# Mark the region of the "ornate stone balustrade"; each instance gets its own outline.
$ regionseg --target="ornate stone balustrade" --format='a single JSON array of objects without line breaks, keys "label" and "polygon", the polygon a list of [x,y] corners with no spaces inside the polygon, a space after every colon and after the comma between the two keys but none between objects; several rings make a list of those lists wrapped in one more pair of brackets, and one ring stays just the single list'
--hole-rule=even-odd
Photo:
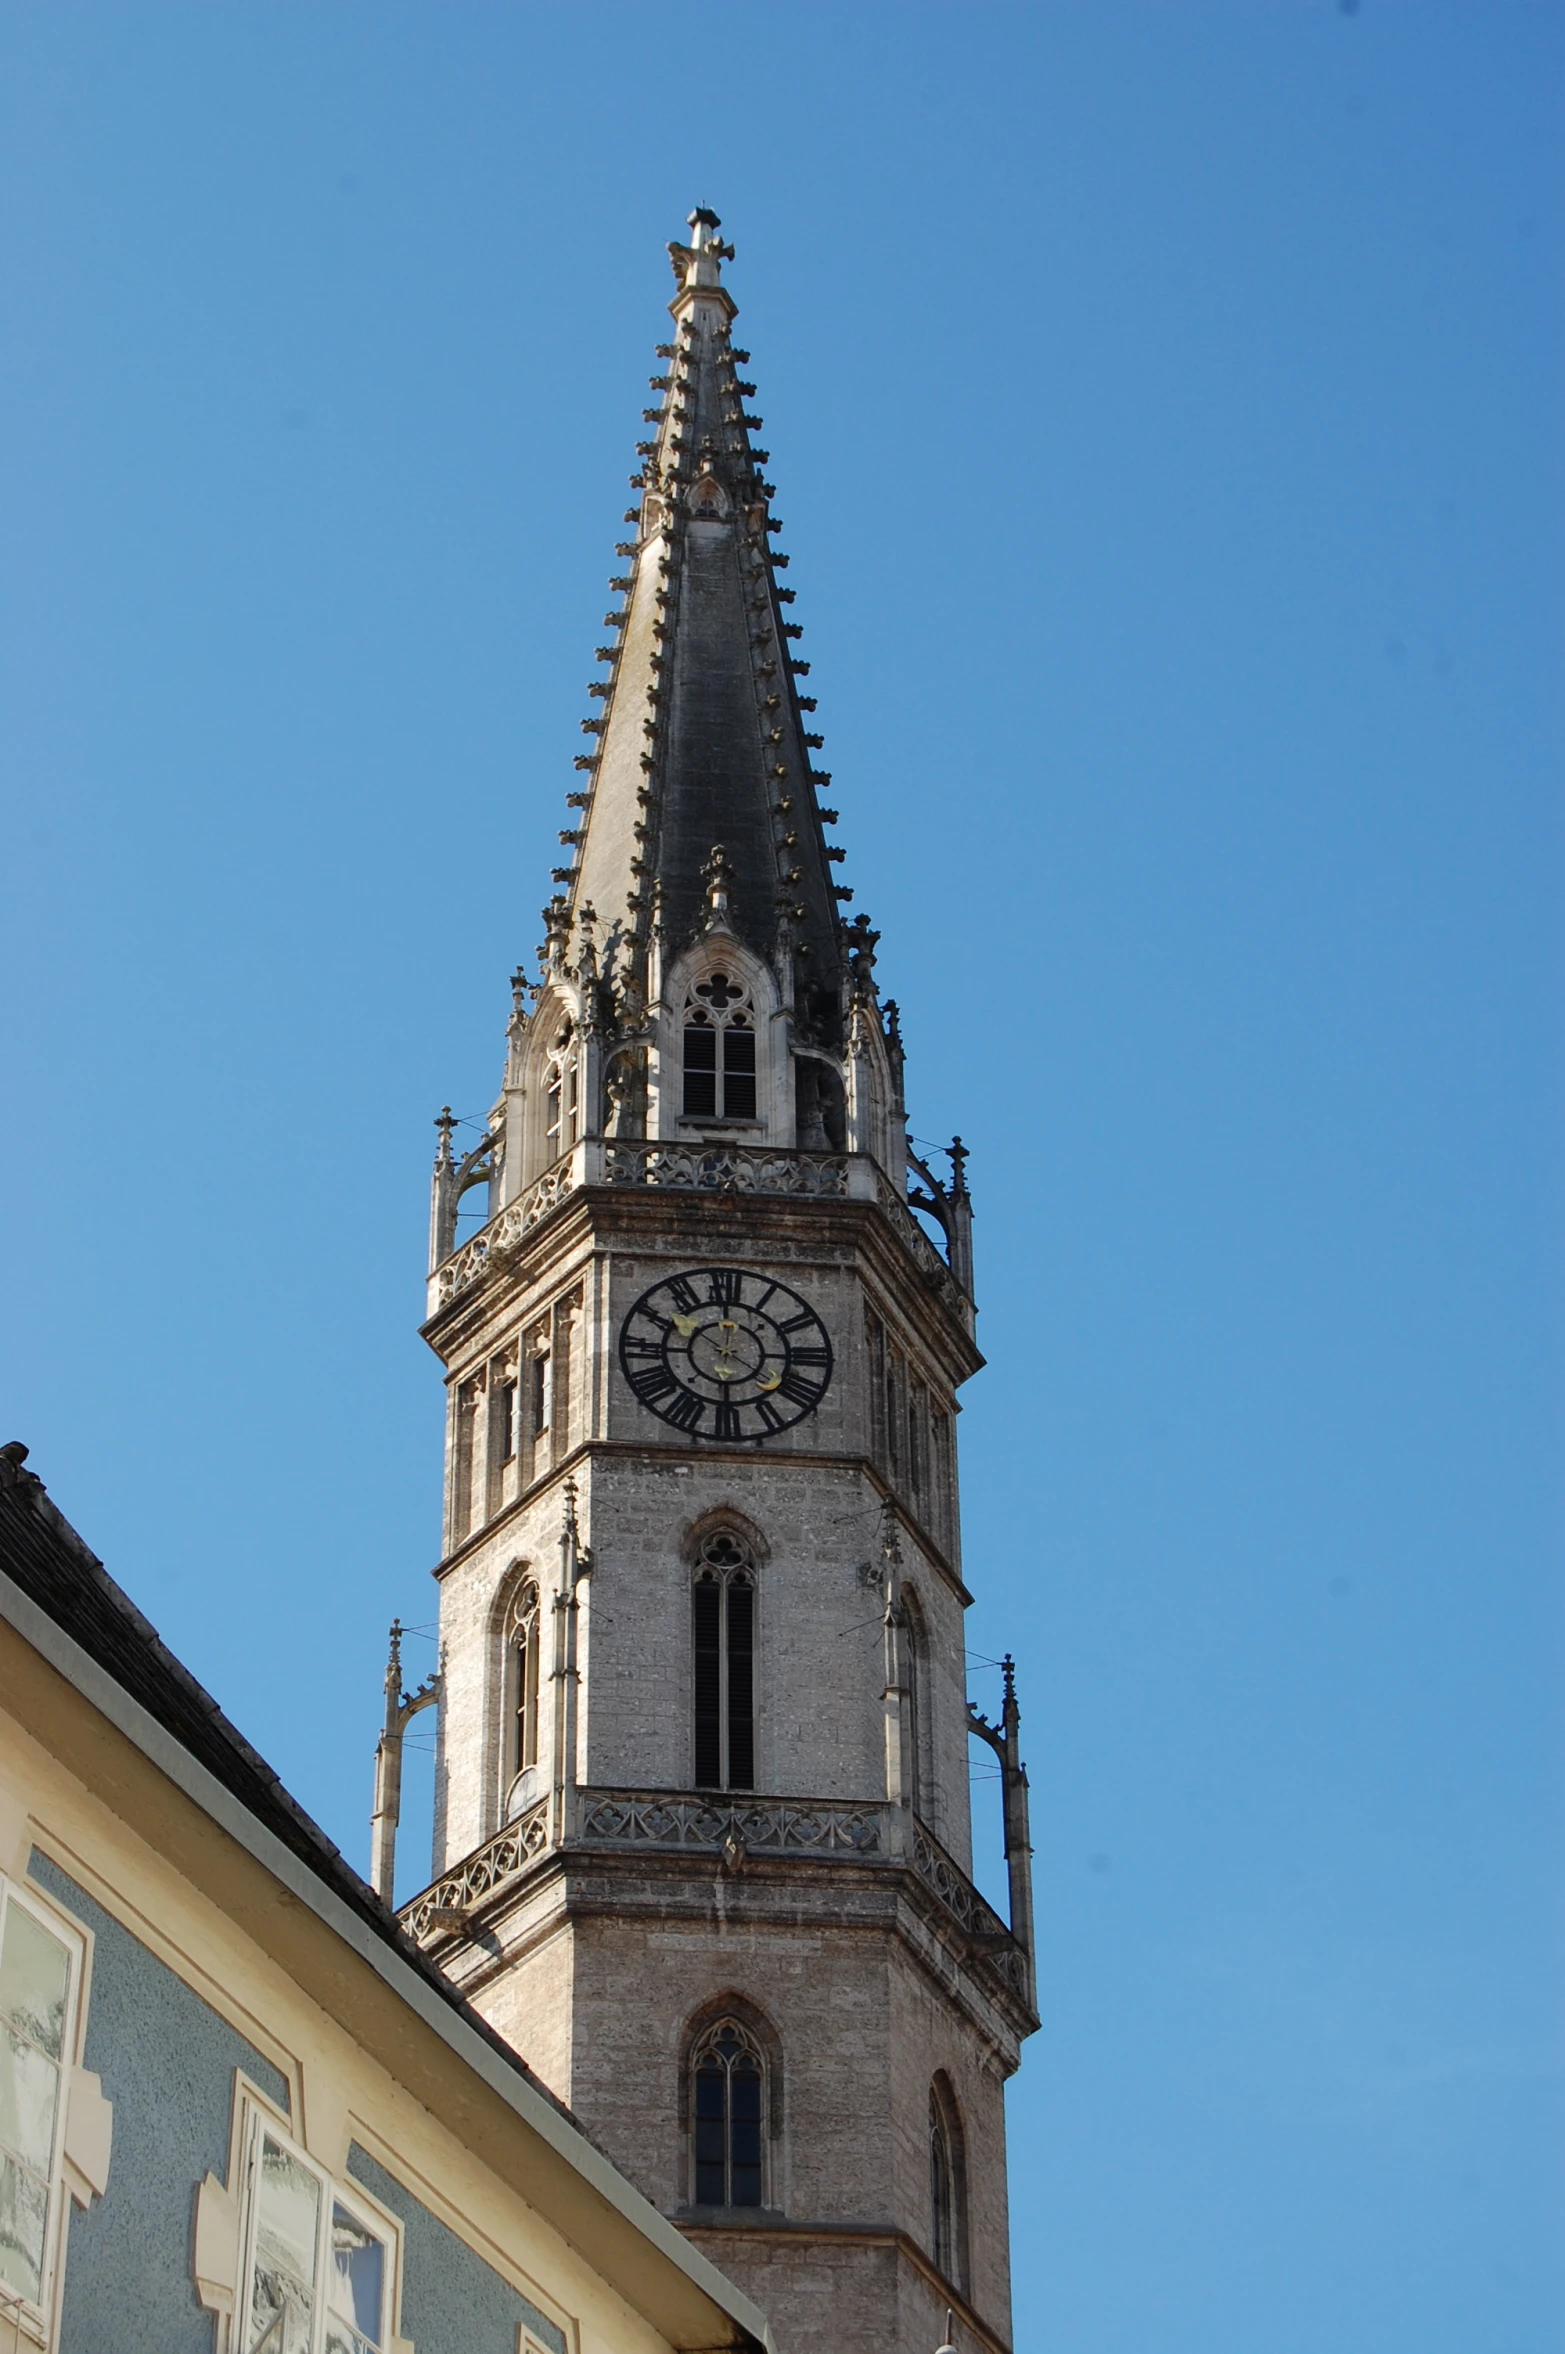
[{"label": "ornate stone balustrade", "polygon": [[433,1315],[481,1279],[570,1194],[587,1185],[814,1199],[867,1199],[877,1201],[926,1280],[970,1330],[973,1312],[943,1257],[902,1198],[873,1161],[863,1155],[783,1149],[737,1143],[590,1138],[581,1141],[440,1264],[429,1280],[429,1313]]},{"label": "ornate stone balustrade", "polygon": [[[570,1851],[627,1850],[741,1855],[822,1857],[882,1866],[906,1864],[1016,1997],[1026,2005],[1029,1998],[1026,1959],[1004,1922],[922,1823],[913,1817],[911,1852],[899,1855],[894,1810],[884,1802],[795,1799],[586,1787],[578,1792],[578,1829],[567,1844]],[[547,1799],[533,1806],[403,1908],[402,1925],[422,1944],[452,1933],[550,1851]]]},{"label": "ornate stone balustrade", "polygon": [[603,1182],[617,1186],[843,1199],[855,1191],[850,1156],[721,1142],[666,1142],[647,1140],[611,1140],[604,1145]]},{"label": "ornate stone balustrade", "polygon": [[874,1803],[743,1800],[651,1792],[588,1790],[583,1792],[579,1835],[582,1845],[632,1846],[720,1851],[732,1841],[751,1854],[828,1854],[882,1858],[885,1853],[885,1807]]},{"label": "ornate stone balustrade", "polygon": [[[456,1916],[468,1914],[519,1876],[549,1846],[549,1802],[546,1798],[531,1807],[411,1902],[400,1915],[404,1927],[420,1944],[454,1926]],[[440,1914],[451,1914],[452,1920],[441,1920]]]},{"label": "ornate stone balustrade", "polygon": [[555,1162],[525,1192],[503,1209],[436,1269],[430,1281],[430,1310],[432,1314],[478,1280],[562,1200],[583,1181],[581,1148]]},{"label": "ornate stone balustrade", "polygon": [[930,1287],[938,1293],[970,1332],[974,1321],[972,1304],[961,1291],[946,1260],[920,1224],[905,1200],[883,1175],[877,1174],[877,1199]]},{"label": "ornate stone balustrade", "polygon": [[952,1918],[985,1950],[987,1959],[1024,2003],[1030,2000],[1025,1956],[1000,1915],[985,1900],[954,1861],[915,1816],[912,1855],[913,1868],[920,1879],[933,1891]]}]

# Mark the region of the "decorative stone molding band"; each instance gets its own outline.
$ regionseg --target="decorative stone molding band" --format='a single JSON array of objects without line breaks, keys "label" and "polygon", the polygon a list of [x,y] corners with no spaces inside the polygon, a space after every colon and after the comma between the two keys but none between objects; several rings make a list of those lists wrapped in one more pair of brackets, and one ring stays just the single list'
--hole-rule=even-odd
[{"label": "decorative stone molding band", "polygon": [[[578,1793],[578,1832],[566,1843],[573,1852],[621,1849],[727,1855],[737,1864],[747,1854],[831,1857],[880,1865],[907,1863],[957,1927],[979,1947],[983,1961],[1025,2006],[1030,2003],[1026,1959],[1003,1920],[921,1822],[914,1818],[910,1853],[899,1857],[893,1845],[893,1809],[881,1802],[733,1799],[702,1794],[587,1788]],[[413,1901],[401,1914],[404,1927],[421,1943],[455,1931],[549,1849],[547,1800],[535,1805]]]}]

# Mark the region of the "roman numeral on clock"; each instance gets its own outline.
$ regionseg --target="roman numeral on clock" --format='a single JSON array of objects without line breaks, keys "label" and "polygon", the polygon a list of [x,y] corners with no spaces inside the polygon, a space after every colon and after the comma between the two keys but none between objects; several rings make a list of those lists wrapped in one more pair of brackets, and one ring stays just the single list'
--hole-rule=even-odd
[{"label": "roman numeral on clock", "polygon": [[762,1273],[740,1267],[704,1265],[662,1277],[628,1309],[619,1331],[619,1365],[637,1401],[676,1430],[704,1441],[731,1444],[760,1440],[788,1429],[817,1408],[833,1377],[834,1354],[821,1320],[797,1292]]}]

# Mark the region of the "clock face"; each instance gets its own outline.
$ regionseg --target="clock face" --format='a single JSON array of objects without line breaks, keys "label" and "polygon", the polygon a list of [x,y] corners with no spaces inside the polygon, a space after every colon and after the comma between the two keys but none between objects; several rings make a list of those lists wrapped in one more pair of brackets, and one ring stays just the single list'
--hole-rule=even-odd
[{"label": "clock face", "polygon": [[703,1267],[670,1277],[647,1291],[627,1314],[620,1332],[619,1360],[637,1399],[663,1420],[692,1435],[722,1441],[757,1440],[790,1427],[816,1408],[830,1383],[833,1361],[829,1338],[818,1316],[797,1293],[763,1275],[732,1267]]}]

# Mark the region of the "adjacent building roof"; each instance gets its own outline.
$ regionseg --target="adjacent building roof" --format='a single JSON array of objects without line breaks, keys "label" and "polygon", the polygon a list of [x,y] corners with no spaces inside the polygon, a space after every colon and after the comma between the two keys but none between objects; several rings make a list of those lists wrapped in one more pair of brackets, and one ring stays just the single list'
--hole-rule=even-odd
[{"label": "adjacent building roof", "polygon": [[[476,2070],[581,2179],[571,2212],[549,2217],[579,2240],[581,2215],[597,2216],[591,2253],[632,2303],[663,2266],[684,2274],[683,2294],[664,2301],[674,2310],[705,2306],[708,2323],[693,2339],[676,2334],[673,2343],[708,2346],[713,2305],[728,2323],[718,2343],[752,2350],[769,2344],[763,2316],[616,2171],[568,2110],[405,1935],[395,1918],[160,1637],[26,1468],[27,1448],[16,1441],[0,1449],[0,1611],[100,1708],[108,1685],[135,1706],[119,1712],[119,1729],[135,1739],[138,1715],[152,1720],[168,1742],[141,1745],[200,1804],[212,1781],[238,1806],[222,1809],[229,1833],[254,1833],[246,1842],[265,1866],[278,1870],[277,1844],[303,1871],[287,1875],[296,1891],[318,1890],[314,1911],[347,1942],[378,1959],[377,1973],[451,2048],[453,2066]],[[46,1644],[38,1615],[64,1639]]]}]

